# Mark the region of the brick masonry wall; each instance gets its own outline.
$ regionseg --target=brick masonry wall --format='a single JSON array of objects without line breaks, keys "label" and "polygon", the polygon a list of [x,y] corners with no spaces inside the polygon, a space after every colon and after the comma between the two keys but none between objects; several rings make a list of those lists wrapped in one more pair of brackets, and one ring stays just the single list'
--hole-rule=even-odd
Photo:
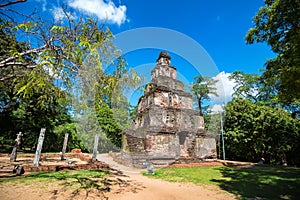
[{"label": "brick masonry wall", "polygon": [[[91,156],[81,153],[75,154],[71,153],[73,154],[68,154],[66,155],[70,158],[77,158],[82,160],[88,162],[87,164],[75,164],[55,165],[41,165],[37,166],[29,165],[22,165],[26,173],[27,172],[53,172],[63,170],[82,170],[99,169],[108,168],[110,167],[106,164],[99,161],[92,162]],[[40,159],[47,158],[61,157],[60,156],[60,154],[42,154]],[[34,157],[34,155],[28,155],[24,154],[25,155],[21,157]]]}]

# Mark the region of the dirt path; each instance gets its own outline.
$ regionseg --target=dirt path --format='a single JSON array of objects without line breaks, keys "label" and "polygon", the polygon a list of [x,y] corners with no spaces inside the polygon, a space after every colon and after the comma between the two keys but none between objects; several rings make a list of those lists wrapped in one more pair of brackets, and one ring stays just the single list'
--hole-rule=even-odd
[{"label": "dirt path", "polygon": [[30,183],[21,181],[17,182],[13,181],[0,183],[0,200],[12,200],[16,199],[21,200],[52,200],[79,199],[77,200],[86,199],[98,199],[121,200],[133,200],[137,199],[146,200],[197,200],[201,199],[210,200],[227,200],[236,199],[234,195],[228,193],[222,190],[217,186],[198,186],[193,184],[173,183],[167,182],[162,180],[149,178],[141,175],[141,170],[124,166],[115,162],[106,154],[100,154],[97,159],[108,164],[112,167],[111,168],[119,170],[123,172],[124,176],[116,176],[111,178],[118,180],[118,184],[112,185],[110,192],[106,192],[101,195],[96,191],[91,191],[88,195],[84,189],[74,195],[75,188],[65,187],[65,182],[59,180],[48,183],[36,181]]},{"label": "dirt path", "polygon": [[114,193],[108,195],[109,199],[124,200],[138,199],[147,200],[196,200],[202,199],[209,200],[225,200],[236,199],[234,195],[228,193],[222,190],[216,186],[197,186],[193,184],[172,183],[161,180],[149,178],[141,175],[141,170],[124,166],[117,163],[113,161],[111,157],[106,154],[102,154],[98,156],[99,160],[104,162],[108,164],[113,168],[121,171],[128,176],[127,178],[136,183],[140,186],[137,191],[133,192],[124,192],[120,194],[112,194]]}]

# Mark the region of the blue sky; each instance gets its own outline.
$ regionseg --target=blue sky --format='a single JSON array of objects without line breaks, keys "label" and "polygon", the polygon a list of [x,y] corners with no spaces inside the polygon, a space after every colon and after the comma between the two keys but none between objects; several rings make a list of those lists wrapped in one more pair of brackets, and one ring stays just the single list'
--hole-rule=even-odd
[{"label": "blue sky", "polygon": [[255,14],[263,4],[263,0],[242,0],[230,0],[226,1],[220,0],[212,0],[208,1],[204,0],[182,1],[178,0],[166,1],[153,0],[149,1],[139,1],[131,0],[122,2],[127,8],[127,19],[130,21],[118,27],[112,29],[116,33],[126,30],[143,27],[162,27],[178,31],[192,38],[202,45],[212,58],[218,67],[220,71],[231,72],[237,70],[242,70],[248,73],[259,73],[259,69],[264,67],[265,60],[274,56],[269,47],[264,44],[247,45],[244,38],[248,30],[253,26],[252,19]]},{"label": "blue sky", "polygon": [[[116,36],[116,41],[127,33],[131,33],[121,40],[126,42],[120,47],[128,47],[125,56],[128,62],[129,66],[134,68],[142,74],[149,77],[151,69],[154,67],[156,59],[160,51],[163,50],[170,52],[172,59],[172,64],[177,68],[179,76],[178,78],[187,84],[193,81],[193,77],[201,73],[212,77],[216,77],[223,81],[221,94],[223,92],[222,98],[214,100],[216,104],[229,100],[232,92],[233,83],[226,79],[231,72],[239,70],[249,73],[260,73],[260,69],[264,68],[264,64],[266,60],[275,56],[266,44],[257,44],[247,45],[245,41],[245,36],[249,28],[253,27],[252,20],[259,7],[263,5],[263,0],[208,0],[189,0],[185,1],[179,0],[119,0],[115,1],[107,0],[55,0],[51,1],[41,0],[28,0],[27,3],[15,5],[14,7],[23,12],[28,12],[36,8],[42,13],[42,16],[55,20],[59,19],[61,13],[59,9],[61,5],[66,5],[75,10],[77,14],[92,15],[98,17],[99,21],[108,25]],[[157,35],[159,30],[163,31]]]}]

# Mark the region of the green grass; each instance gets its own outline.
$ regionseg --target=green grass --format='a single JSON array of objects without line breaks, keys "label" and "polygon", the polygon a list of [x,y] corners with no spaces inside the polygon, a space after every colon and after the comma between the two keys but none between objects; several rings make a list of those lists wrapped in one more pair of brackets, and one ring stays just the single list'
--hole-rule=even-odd
[{"label": "green grass", "polygon": [[109,173],[108,171],[104,170],[76,170],[72,171],[68,171],[52,172],[38,172],[29,174],[29,175],[16,178],[8,178],[0,180],[0,182],[13,181],[21,181],[21,182],[34,180],[32,181],[40,181],[59,180],[78,179],[87,178],[91,179],[92,178],[102,178],[108,175]]},{"label": "green grass", "polygon": [[300,195],[300,169],[298,168],[277,167],[255,166],[242,168],[222,166],[216,166],[214,167],[182,168],[163,168],[155,170],[155,175],[147,175],[152,177],[161,179],[172,182],[188,182],[203,185],[217,185],[224,190],[234,194],[241,199],[260,197],[264,199],[299,199]]},{"label": "green grass", "polygon": [[153,177],[162,179],[171,182],[189,182],[197,184],[213,184],[215,185],[219,183],[213,182],[210,180],[215,179],[222,179],[222,174],[219,170],[224,167],[217,167],[208,167],[188,168],[162,168],[155,171],[155,175]]}]

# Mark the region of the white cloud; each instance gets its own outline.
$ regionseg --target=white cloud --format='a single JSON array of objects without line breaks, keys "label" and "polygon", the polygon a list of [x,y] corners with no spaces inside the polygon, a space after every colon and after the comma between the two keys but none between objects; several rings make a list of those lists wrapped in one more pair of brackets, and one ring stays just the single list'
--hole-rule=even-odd
[{"label": "white cloud", "polygon": [[213,105],[213,106],[209,108],[210,112],[214,114],[221,112],[225,111],[224,110],[223,106],[219,104],[217,104]]},{"label": "white cloud", "polygon": [[126,6],[122,5],[118,7],[116,7],[114,3],[110,0],[106,1],[102,0],[69,0],[68,2],[69,6],[74,8],[85,12],[89,14],[93,14],[97,16],[100,20],[106,20],[110,23],[115,23],[119,25],[120,25],[126,21]]},{"label": "white cloud", "polygon": [[52,11],[55,22],[57,22],[63,20],[65,17],[65,15],[62,8],[60,7],[54,7]]},{"label": "white cloud", "polygon": [[233,89],[236,84],[235,83],[233,80],[229,80],[229,78],[227,78],[231,75],[230,73],[226,73],[223,71],[216,75],[213,79],[218,81],[215,85],[215,86],[217,89],[217,91],[218,97],[214,96],[215,95],[210,95],[211,100],[213,104],[222,104],[226,103],[232,99],[232,95],[234,92],[234,90]]},{"label": "white cloud", "polygon": [[55,22],[60,22],[66,19],[67,19],[67,15],[66,17],[67,14],[70,19],[76,19],[76,15],[73,13],[69,13],[71,12],[64,11],[62,7],[53,7],[55,8],[51,9],[51,11],[53,15]]}]

